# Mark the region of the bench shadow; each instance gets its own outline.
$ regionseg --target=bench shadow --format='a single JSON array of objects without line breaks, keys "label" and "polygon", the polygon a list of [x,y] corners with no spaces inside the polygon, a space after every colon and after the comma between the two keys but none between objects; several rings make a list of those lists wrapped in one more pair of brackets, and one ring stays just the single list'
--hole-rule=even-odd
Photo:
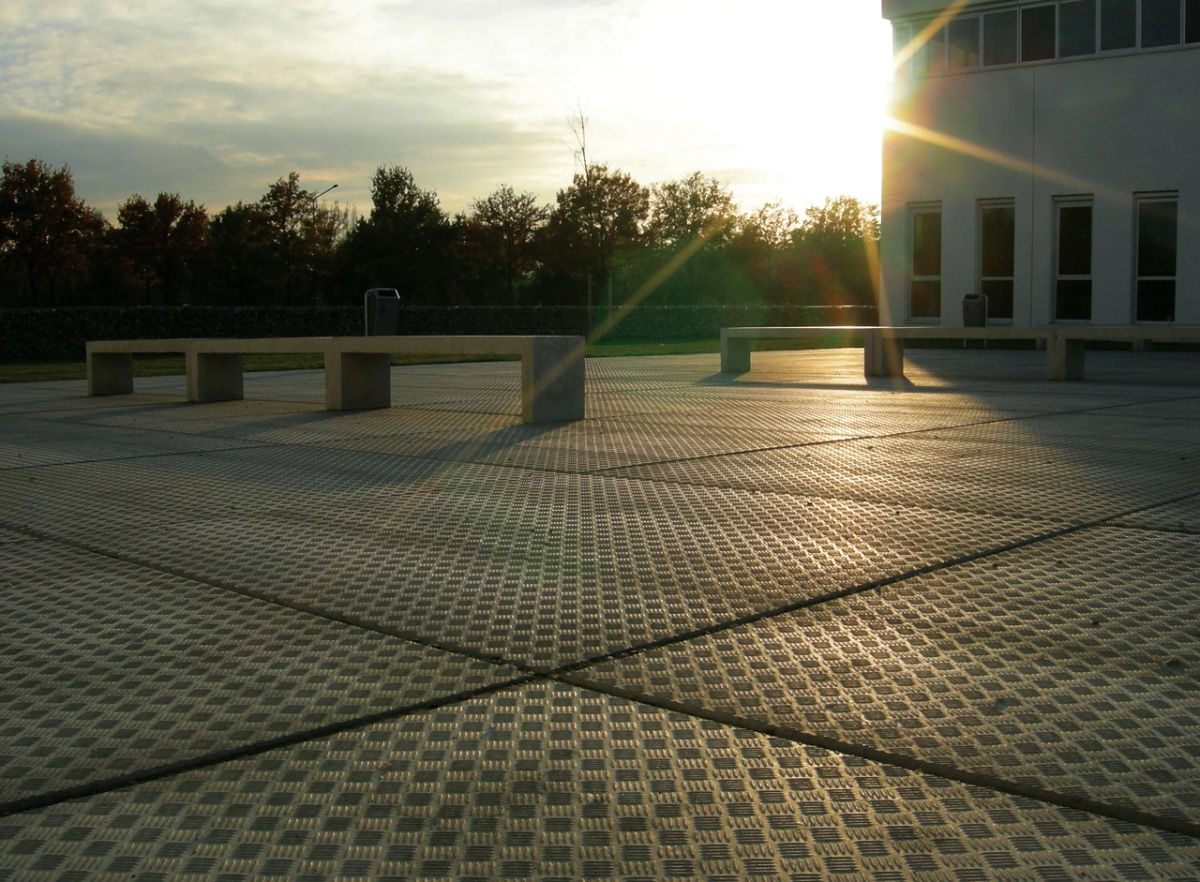
[{"label": "bench shadow", "polygon": [[863,383],[818,382],[776,381],[746,379],[746,373],[722,373],[718,372],[696,381],[693,385],[743,388],[806,389],[820,390],[837,389],[847,390],[880,389],[889,390],[918,391],[924,388],[914,384],[907,377],[901,378],[877,377],[866,378]]}]

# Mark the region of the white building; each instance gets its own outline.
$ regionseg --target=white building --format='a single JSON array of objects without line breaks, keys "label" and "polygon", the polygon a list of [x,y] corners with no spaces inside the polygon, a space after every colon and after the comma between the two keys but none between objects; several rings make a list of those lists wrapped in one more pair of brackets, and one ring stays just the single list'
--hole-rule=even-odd
[{"label": "white building", "polygon": [[884,140],[881,254],[886,322],[963,324],[962,295],[979,292],[989,295],[989,322],[1033,326],[1070,321],[1117,326],[1144,323],[1200,324],[1200,0],[882,0],[883,15],[893,23],[898,66],[890,111],[894,121]]}]

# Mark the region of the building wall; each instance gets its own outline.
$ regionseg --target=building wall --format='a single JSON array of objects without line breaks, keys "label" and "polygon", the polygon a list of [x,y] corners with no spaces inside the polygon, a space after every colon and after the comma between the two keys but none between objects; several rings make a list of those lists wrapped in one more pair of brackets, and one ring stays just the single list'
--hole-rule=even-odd
[{"label": "building wall", "polygon": [[1094,198],[1092,324],[1130,324],[1133,320],[1135,237],[1134,193],[1146,191],[1178,190],[1179,212],[1176,324],[1200,324],[1200,98],[1200,46],[895,80],[890,111],[901,129],[885,134],[881,250],[885,298],[892,322],[908,320],[909,207],[915,203],[942,202],[942,325],[962,325],[961,296],[978,290],[978,200],[1011,197],[1016,203],[1016,256],[1013,321],[1018,325],[1043,325],[1052,321],[1054,197],[1089,194]]}]

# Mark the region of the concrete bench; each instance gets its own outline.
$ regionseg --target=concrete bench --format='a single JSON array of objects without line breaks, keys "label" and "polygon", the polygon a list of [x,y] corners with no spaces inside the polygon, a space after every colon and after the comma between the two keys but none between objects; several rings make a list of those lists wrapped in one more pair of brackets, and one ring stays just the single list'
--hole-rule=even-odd
[{"label": "concrete bench", "polygon": [[524,423],[575,421],[584,417],[584,341],[582,337],[503,336],[398,336],[394,337],[330,337],[221,339],[201,338],[91,341],[87,343],[88,395],[130,394],[133,390],[132,356],[136,353],[182,353],[185,357],[188,401],[199,402],[238,400],[244,398],[242,355],[322,353],[325,361],[325,405],[330,411],[389,408],[392,355],[439,355],[518,356],[521,360],[521,410]]},{"label": "concrete bench", "polygon": [[753,341],[767,339],[805,339],[842,342],[848,345],[861,343],[864,349],[864,376],[869,377],[903,377],[904,340],[1032,340],[1045,342],[1048,381],[1078,381],[1084,379],[1084,354],[1086,341],[1200,343],[1200,327],[1147,328],[1143,327],[1059,326],[1025,327],[999,326],[963,328],[916,326],[817,326],[813,327],[758,327],[724,328],[721,332],[721,372],[741,373],[750,371],[751,345]]}]

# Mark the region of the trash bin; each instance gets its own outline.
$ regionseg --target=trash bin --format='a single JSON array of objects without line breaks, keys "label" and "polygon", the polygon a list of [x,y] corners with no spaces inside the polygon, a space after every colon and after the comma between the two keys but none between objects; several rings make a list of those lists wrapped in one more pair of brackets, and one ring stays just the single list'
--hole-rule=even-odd
[{"label": "trash bin", "polygon": [[399,333],[399,313],[400,299],[399,292],[395,289],[374,288],[366,291],[364,297],[364,336],[393,336]]},{"label": "trash bin", "polygon": [[966,294],[963,299],[963,327],[985,327],[987,323],[987,296],[982,294]]}]

